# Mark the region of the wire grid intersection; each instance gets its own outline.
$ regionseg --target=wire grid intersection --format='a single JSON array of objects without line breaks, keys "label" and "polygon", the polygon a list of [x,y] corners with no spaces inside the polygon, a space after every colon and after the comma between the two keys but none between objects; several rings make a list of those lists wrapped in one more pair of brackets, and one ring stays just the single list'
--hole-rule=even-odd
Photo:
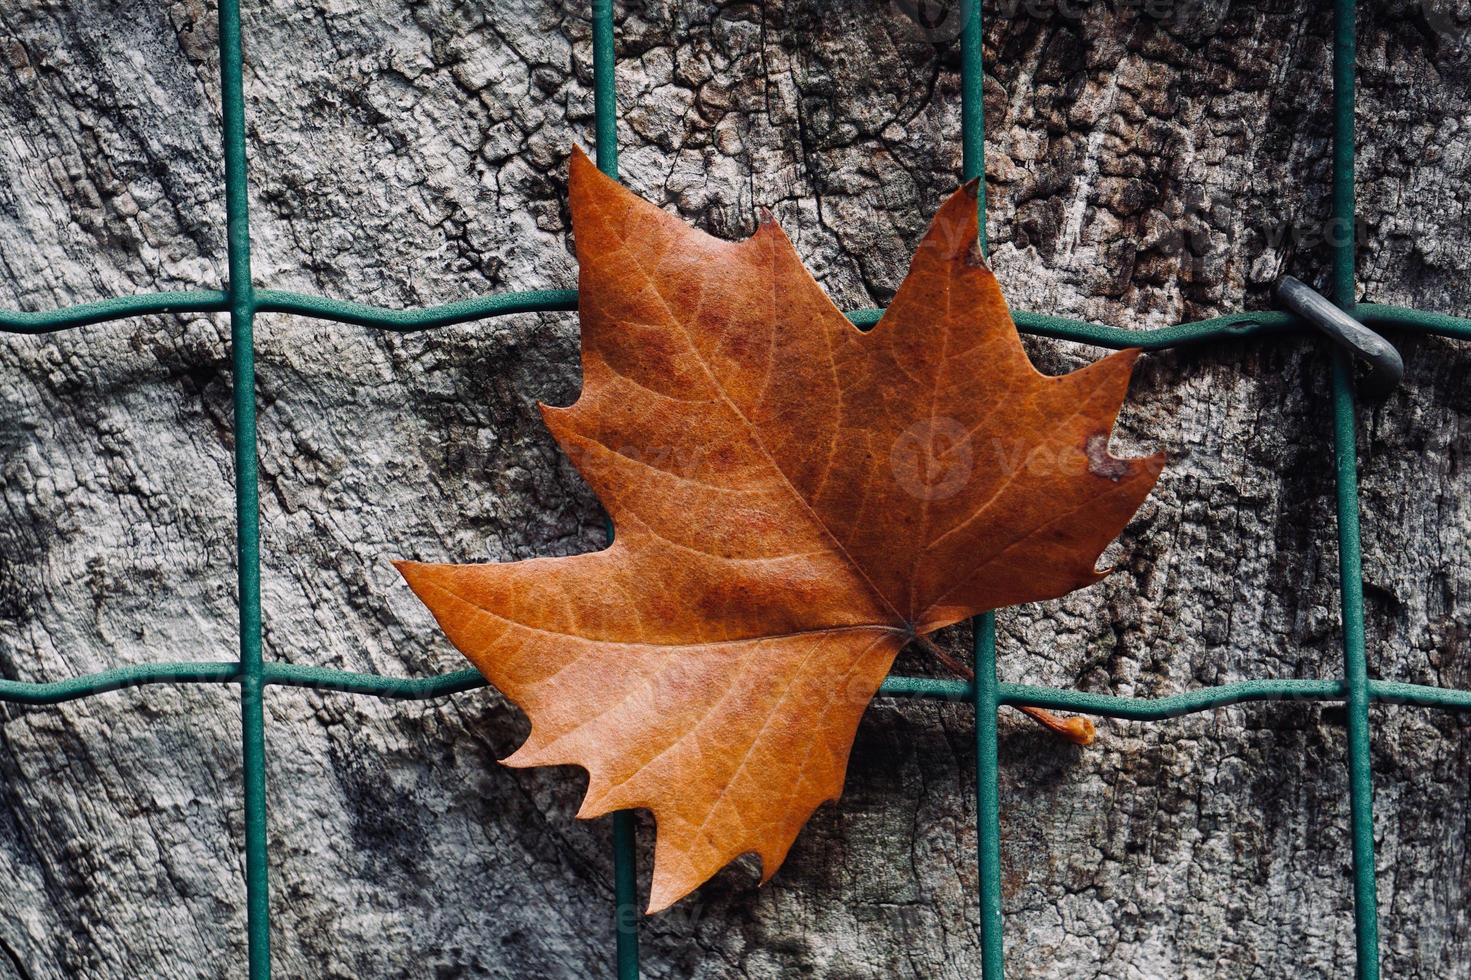
[{"label": "wire grid intersection", "polygon": [[[115,668],[56,682],[0,681],[0,702],[51,704],[147,684],[239,684],[242,721],[249,979],[264,980],[271,975],[263,699],[267,686],[289,686],[400,699],[433,699],[486,686],[474,668],[426,678],[402,678],[264,661],[262,653],[253,317],[260,312],[280,312],[406,333],[514,313],[576,310],[575,290],[510,291],[422,309],[397,310],[252,286],[251,278],[240,0],[218,0],[229,283],[225,289],[157,292],[84,303],[40,313],[0,310],[0,333],[41,334],[148,314],[226,312],[231,320],[239,606],[239,658],[231,661],[156,663]],[[891,675],[879,689],[882,696],[969,700],[976,708],[978,855],[982,978],[1001,980],[1003,972],[999,806],[996,714],[1001,705],[1029,705],[1134,720],[1158,720],[1248,701],[1305,700],[1343,702],[1347,710],[1357,978],[1377,980],[1379,972],[1368,707],[1375,700],[1471,711],[1471,691],[1369,679],[1366,664],[1352,364],[1341,350],[1332,355],[1333,431],[1344,669],[1342,680],[1261,679],[1224,684],[1160,698],[1134,698],[1000,682],[996,673],[994,613],[974,620],[974,682]],[[1015,320],[1023,332],[1105,347],[1157,350],[1214,340],[1256,338],[1304,332],[1300,319],[1279,311],[1246,311],[1158,329],[1128,330],[1017,310]],[[1332,217],[1336,227],[1352,227],[1354,208],[1355,0],[1333,0],[1333,88]],[[1354,236],[1334,243],[1330,298],[1363,322],[1471,341],[1471,319],[1401,307],[1355,303]],[[963,178],[984,175],[984,123],[981,1],[961,0]],[[634,821],[625,811],[613,815],[616,963],[619,980],[639,977]],[[592,0],[596,157],[600,170],[618,176],[612,0]],[[848,314],[859,325],[876,323],[881,310],[862,310]],[[981,242],[985,245],[985,180],[978,195]]]}]

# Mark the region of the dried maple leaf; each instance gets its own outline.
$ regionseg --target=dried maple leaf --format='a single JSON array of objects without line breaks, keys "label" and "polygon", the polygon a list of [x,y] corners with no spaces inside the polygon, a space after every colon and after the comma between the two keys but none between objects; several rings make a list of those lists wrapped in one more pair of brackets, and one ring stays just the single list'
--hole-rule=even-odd
[{"label": "dried maple leaf", "polygon": [[776,224],[767,219],[751,239],[732,244],[705,235],[626,190],[575,152],[569,192],[579,272],[584,388],[571,408],[542,407],[544,420],[617,524],[616,543],[599,553],[498,564],[398,564],[456,646],[532,719],[532,732],[508,766],[578,765],[590,774],[580,817],[647,807],[658,822],[649,911],[666,908],[744,852],[760,855],[764,880],[774,873],[816,805],[839,797],[857,722],[901,647],[911,640],[988,609],[1060,595],[1100,579],[1094,562],[1151,490],[1163,458],[1115,459],[1107,444],[1138,351],[1123,351],[1066,376],[1044,377],[1028,361],[995,279],[978,252],[974,183],[953,195],[934,219],[891,306],[871,332],[858,331],[827,298]]}]

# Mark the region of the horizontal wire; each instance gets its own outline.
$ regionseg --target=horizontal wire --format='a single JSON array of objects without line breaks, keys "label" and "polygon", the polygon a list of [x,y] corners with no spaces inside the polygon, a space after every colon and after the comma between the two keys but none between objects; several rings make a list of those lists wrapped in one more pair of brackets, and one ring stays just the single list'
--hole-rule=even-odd
[{"label": "horizontal wire", "polygon": [[212,290],[155,292],[77,304],[50,311],[36,312],[0,310],[0,333],[44,334],[136,316],[148,315],[228,311],[229,303],[226,293]]},{"label": "horizontal wire", "polygon": [[[556,289],[498,293],[434,306],[412,309],[395,309],[280,290],[256,290],[254,308],[260,312],[288,313],[334,322],[405,333],[439,328],[498,316],[531,312],[568,312],[577,310],[577,290]],[[1157,328],[1129,329],[1025,311],[1014,311],[1015,322],[1020,332],[1115,349],[1130,347],[1159,350],[1219,340],[1306,333],[1311,330],[1301,318],[1283,311],[1265,310],[1239,312]],[[43,334],[142,315],[227,311],[227,294],[217,291],[183,291],[142,294],[75,305],[45,312],[0,311],[0,333]],[[1392,305],[1357,304],[1352,313],[1366,325],[1398,328],[1471,341],[1471,319]],[[847,317],[858,326],[873,326],[882,317],[883,309],[873,308],[848,312]]]},{"label": "horizontal wire", "polygon": [[1369,680],[1369,691],[1372,701],[1413,706],[1441,708],[1458,711],[1471,710],[1471,691],[1392,681]]},{"label": "horizontal wire", "polygon": [[[1159,698],[1133,698],[1016,684],[1001,684],[1001,703],[1067,710],[1137,720],[1162,719],[1244,701],[1305,699],[1325,701],[1343,700],[1342,683],[1334,681],[1264,680],[1237,682]],[[513,313],[576,310],[576,290],[545,290],[502,293],[420,309],[398,310],[278,290],[257,290],[255,309],[404,332],[423,330]],[[1022,332],[1106,347],[1160,349],[1220,339],[1235,339],[1304,331],[1301,320],[1281,311],[1242,312],[1155,329],[1131,330],[1018,310],[1013,317]],[[53,682],[0,681],[0,702],[45,705],[154,683],[227,683],[239,680],[239,667],[234,661],[132,665]],[[134,316],[194,312],[222,312],[228,309],[228,295],[219,291],[180,291],[143,294],[80,304],[48,312],[0,311],[0,333],[42,334]],[[474,668],[427,678],[400,678],[273,662],[265,666],[267,684],[403,699],[436,698],[485,686],[485,681]],[[1353,312],[1365,323],[1471,340],[1471,319],[1389,305],[1359,304]],[[1471,711],[1471,692],[1386,681],[1370,681],[1370,694],[1375,700]],[[904,698],[967,699],[972,694],[969,681],[897,676],[885,679],[879,694]],[[848,313],[855,325],[872,326],[882,317],[881,308]]]},{"label": "horizontal wire", "polygon": [[901,698],[921,698],[947,700],[970,700],[973,695],[973,682],[964,680],[939,678],[892,675],[885,678],[879,689],[879,695]]},{"label": "horizontal wire", "polygon": [[442,305],[410,310],[393,310],[365,304],[276,290],[259,290],[256,294],[256,309],[262,312],[284,312],[337,322],[405,333],[437,328],[497,316],[529,312],[575,311],[577,307],[577,290],[542,290],[498,293]]},{"label": "horizontal wire", "polygon": [[238,661],[221,662],[176,662],[132,665],[108,669],[59,681],[33,682],[0,679],[0,701],[34,705],[50,705],[126,688],[155,684],[173,683],[186,684],[230,683],[238,681],[240,674]]},{"label": "horizontal wire", "polygon": [[269,685],[286,686],[334,692],[370,695],[387,698],[411,700],[427,699],[459,693],[489,686],[484,677],[474,668],[423,678],[405,678],[275,662],[265,664],[265,682]]},{"label": "horizontal wire", "polygon": [[1001,684],[1000,703],[1072,711],[1128,720],[1160,720],[1248,701],[1310,700],[1315,701],[1342,701],[1345,696],[1343,682],[1291,679],[1262,679],[1228,683],[1155,698],[1126,697],[1021,684]]},{"label": "horizontal wire", "polygon": [[1360,321],[1371,326],[1384,326],[1415,330],[1463,340],[1471,340],[1471,320],[1435,312],[1382,304],[1356,304],[1353,312]]},{"label": "horizontal wire", "polygon": [[[1025,684],[1000,683],[1000,704],[1064,710],[1128,720],[1160,720],[1244,702],[1287,701],[1343,702],[1343,682],[1294,679],[1262,679],[1227,683],[1156,698],[1111,695]],[[0,702],[49,705],[133,687],[158,684],[225,684],[238,682],[242,674],[238,661],[143,664],[114,668],[59,681],[35,682],[0,679]],[[263,682],[268,685],[407,700],[431,699],[488,687],[488,681],[474,668],[421,678],[407,678],[269,661],[264,666]],[[1373,679],[1368,683],[1372,701],[1471,712],[1471,691]],[[971,681],[896,675],[885,678],[877,694],[888,697],[968,701],[972,695]]]}]

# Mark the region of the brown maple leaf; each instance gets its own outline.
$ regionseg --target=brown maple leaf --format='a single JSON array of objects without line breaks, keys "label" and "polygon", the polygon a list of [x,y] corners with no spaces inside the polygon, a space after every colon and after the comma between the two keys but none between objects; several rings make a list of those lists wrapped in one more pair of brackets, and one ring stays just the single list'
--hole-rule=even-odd
[{"label": "brown maple leaf", "polygon": [[858,719],[905,643],[988,609],[1058,596],[1099,580],[1094,562],[1149,493],[1164,459],[1115,459],[1107,444],[1138,351],[1124,351],[1061,378],[1037,373],[1020,344],[998,284],[978,252],[975,184],[955,193],[935,217],[890,308],[870,332],[859,331],[833,305],[771,219],[747,240],[731,244],[703,234],[623,188],[574,152],[569,196],[577,254],[584,383],[574,406],[541,409],[545,422],[601,500],[617,527],[616,542],[602,552],[501,564],[398,564],[453,643],[533,721],[531,735],[506,765],[581,765],[590,775],[579,817],[647,807],[658,823],[649,911],[666,908],[742,853],[757,853],[768,880],[817,805],[838,798]]}]

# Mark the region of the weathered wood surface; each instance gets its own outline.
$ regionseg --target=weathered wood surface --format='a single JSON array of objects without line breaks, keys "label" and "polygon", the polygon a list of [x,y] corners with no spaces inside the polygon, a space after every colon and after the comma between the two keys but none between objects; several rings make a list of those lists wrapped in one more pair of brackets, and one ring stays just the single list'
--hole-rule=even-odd
[{"label": "weathered wood surface", "polygon": [[[1325,266],[1330,17],[1324,4],[1063,5],[1021,2],[988,11],[988,169],[995,264],[1016,306],[1142,328],[1257,305],[1280,272],[1320,282]],[[574,284],[561,181],[568,146],[591,141],[590,29],[581,5],[284,1],[245,4],[255,264],[259,283],[403,308],[505,289]],[[266,655],[293,662],[416,676],[462,666],[386,559],[503,559],[596,548],[601,516],[538,422],[534,401],[570,402],[579,384],[574,316],[519,316],[406,337],[270,314],[258,326]],[[1007,714],[1001,745],[1008,962],[1015,977],[1344,977],[1352,948],[1342,710],[1293,703],[1225,709],[1157,725],[1106,723],[1093,749],[1065,747]],[[612,893],[607,822],[574,822],[578,773],[500,769],[526,723],[491,691],[419,704],[272,689],[267,710],[276,971],[281,977],[610,977]],[[218,316],[145,318],[48,338],[0,337],[0,672],[46,680],[131,662],[232,657],[235,629],[227,326]],[[844,307],[887,300],[929,215],[959,175],[958,49],[878,2],[647,3],[618,8],[624,179],[713,232],[737,237],[769,206]],[[1120,546],[1122,570],[1099,588],[1000,616],[1005,678],[1148,696],[1257,675],[1324,678],[1340,673],[1326,357],[1316,344],[1223,344],[1145,358],[1118,439],[1125,448],[1166,447],[1173,462]],[[193,978],[244,974],[238,705],[232,689],[159,687],[49,708],[0,708],[0,977]],[[27,310],[152,289],[219,285],[225,273],[214,12],[198,0],[43,1],[0,6],[0,304]],[[774,883],[756,892],[750,866],[737,867],[644,929],[648,977],[972,977],[978,975],[972,722],[964,706],[881,702],[862,724],[844,801],[819,812]],[[1396,334],[1409,368],[1404,387],[1361,419],[1371,670],[1383,678],[1471,686],[1471,393],[1466,345]],[[1468,49],[1456,11],[1403,5],[1362,11],[1359,127],[1364,296],[1468,314]],[[1386,976],[1471,977],[1470,737],[1467,720],[1414,707],[1375,709],[1374,759]],[[1098,352],[1035,341],[1038,363],[1060,369]]]}]

